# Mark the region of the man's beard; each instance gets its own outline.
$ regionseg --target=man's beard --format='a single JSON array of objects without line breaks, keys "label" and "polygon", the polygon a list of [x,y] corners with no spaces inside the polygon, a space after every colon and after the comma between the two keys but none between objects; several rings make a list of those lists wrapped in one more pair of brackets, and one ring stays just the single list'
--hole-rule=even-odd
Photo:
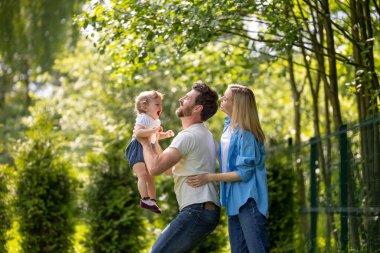
[{"label": "man's beard", "polygon": [[190,107],[192,108],[185,108],[181,107],[176,110],[176,115],[180,118],[190,116],[192,115],[192,110],[194,106]]}]

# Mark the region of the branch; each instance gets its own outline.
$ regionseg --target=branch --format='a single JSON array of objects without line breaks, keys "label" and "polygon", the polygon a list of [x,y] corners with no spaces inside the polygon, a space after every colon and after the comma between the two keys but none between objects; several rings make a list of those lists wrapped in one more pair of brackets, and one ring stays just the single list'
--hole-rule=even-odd
[{"label": "branch", "polygon": [[[278,54],[274,56],[264,51],[241,46],[236,44],[230,43],[223,40],[219,41],[217,39],[217,42],[221,43],[238,48],[245,50],[248,50],[252,52],[256,52],[260,54],[268,56],[271,58],[276,59],[280,59],[286,61],[288,61],[289,60],[285,57],[278,55]],[[306,68],[307,67],[303,64],[296,62],[293,61],[293,64]],[[308,69],[318,72],[319,72],[319,70],[314,68],[309,67],[311,68]]]},{"label": "branch", "polygon": [[324,17],[329,19],[329,20],[332,24],[335,27],[350,41],[352,42],[350,43],[356,44],[356,43],[350,35],[346,32],[345,28],[342,27],[333,21],[330,17],[331,16],[326,16],[325,13],[324,13],[318,9],[318,7],[314,5],[308,0],[304,0],[305,4],[306,3],[315,10],[316,10],[317,13]]}]

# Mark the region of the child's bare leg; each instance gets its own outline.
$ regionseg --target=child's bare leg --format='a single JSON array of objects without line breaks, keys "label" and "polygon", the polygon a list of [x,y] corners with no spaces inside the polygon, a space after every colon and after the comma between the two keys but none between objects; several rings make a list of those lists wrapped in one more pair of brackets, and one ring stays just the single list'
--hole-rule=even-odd
[{"label": "child's bare leg", "polygon": [[140,194],[141,198],[148,197],[149,195],[147,187],[147,183],[149,179],[150,175],[148,173],[144,163],[137,163],[133,166],[133,170],[138,179],[138,190]]},{"label": "child's bare leg", "polygon": [[[144,163],[138,163],[133,166],[133,170],[136,175],[138,179],[138,189],[141,196],[140,205],[140,207],[156,213],[161,213],[161,211],[158,207],[155,201],[150,200],[151,198],[155,199],[155,192],[154,177],[149,174]],[[154,195],[151,195],[151,190],[147,187],[152,185],[151,178],[153,178],[153,191]]]},{"label": "child's bare leg", "polygon": [[150,199],[156,199],[155,181],[155,177],[154,176],[149,174],[147,177],[147,188]]},{"label": "child's bare leg", "polygon": [[155,181],[155,177],[151,175],[148,176],[147,187],[149,196],[153,203],[156,209],[155,208],[154,212],[159,213],[161,213],[161,211],[157,204],[156,199]]}]

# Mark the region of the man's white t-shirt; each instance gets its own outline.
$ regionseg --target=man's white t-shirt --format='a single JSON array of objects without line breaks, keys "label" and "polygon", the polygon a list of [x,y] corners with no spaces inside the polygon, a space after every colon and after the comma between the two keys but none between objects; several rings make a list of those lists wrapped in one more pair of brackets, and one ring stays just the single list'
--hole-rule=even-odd
[{"label": "man's white t-shirt", "polygon": [[215,142],[211,133],[204,125],[203,123],[194,124],[180,132],[173,140],[169,148],[176,148],[181,153],[182,158],[179,164],[173,169],[174,187],[180,210],[188,205],[210,201],[214,202],[216,205],[220,206],[219,197],[215,181],[208,183],[200,187],[194,188],[188,185],[186,181],[187,176],[208,173],[215,173],[216,159],[216,147]]}]

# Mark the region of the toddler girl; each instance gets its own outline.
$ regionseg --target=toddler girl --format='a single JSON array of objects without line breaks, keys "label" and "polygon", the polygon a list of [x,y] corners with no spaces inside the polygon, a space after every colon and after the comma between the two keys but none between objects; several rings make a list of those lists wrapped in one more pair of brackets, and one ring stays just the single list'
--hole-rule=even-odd
[{"label": "toddler girl", "polygon": [[[164,133],[162,130],[161,124],[159,118],[162,112],[162,100],[163,96],[160,92],[152,90],[154,91],[144,91],[137,96],[135,100],[135,109],[137,116],[134,131],[134,135],[137,137],[149,137],[154,148],[155,143],[160,139],[168,138],[174,136],[174,133],[171,129]],[[154,176],[150,175],[144,161],[142,145],[133,137],[126,150],[126,154],[130,168],[132,168],[138,179],[138,190],[141,196],[140,207],[156,213],[162,213],[156,202],[156,196]]]}]

